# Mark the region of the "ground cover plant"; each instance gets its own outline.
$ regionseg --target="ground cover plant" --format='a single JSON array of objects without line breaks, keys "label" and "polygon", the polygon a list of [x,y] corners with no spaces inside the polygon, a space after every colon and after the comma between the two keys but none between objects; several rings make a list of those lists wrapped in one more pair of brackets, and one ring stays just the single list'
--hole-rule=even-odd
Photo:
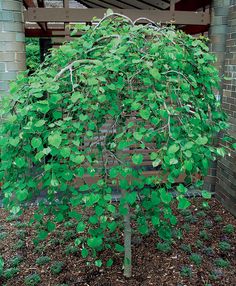
[{"label": "ground cover plant", "polygon": [[[189,225],[190,229],[188,233],[181,227],[184,221],[184,217],[177,209],[177,203],[173,209],[173,213],[177,216],[178,222],[175,228],[182,231],[182,238],[171,238],[171,249],[161,248],[166,242],[159,238],[155,233],[151,233],[140,240],[132,240],[133,256],[133,274],[131,278],[124,278],[122,273],[123,253],[109,253],[105,251],[99,254],[109,260],[115,260],[111,268],[104,265],[100,267],[93,265],[90,259],[90,264],[86,264],[87,258],[84,259],[79,251],[74,254],[65,255],[64,252],[67,247],[75,244],[74,239],[62,240],[56,244],[52,244],[53,239],[58,239],[64,231],[69,230],[67,225],[57,223],[55,232],[49,234],[39,252],[33,242],[34,238],[37,237],[37,231],[26,224],[25,228],[27,232],[26,239],[27,243],[24,249],[16,250],[13,247],[17,238],[16,234],[21,224],[28,221],[37,208],[31,207],[14,223],[10,223],[6,220],[8,213],[0,208],[0,224],[9,234],[8,238],[0,241],[0,251],[4,264],[2,269],[3,273],[10,268],[16,268],[20,271],[8,279],[5,275],[0,277],[0,285],[9,286],[23,286],[32,285],[49,286],[60,286],[64,284],[68,286],[81,285],[100,286],[109,285],[116,286],[127,285],[132,286],[155,285],[185,285],[189,286],[196,285],[235,285],[236,269],[235,250],[236,232],[222,236],[222,229],[228,224],[236,226],[235,218],[222,208],[221,204],[213,198],[209,203],[211,209],[206,211],[206,218],[213,221],[213,227],[209,230],[210,240],[202,242],[200,249],[196,244],[200,230],[204,230],[204,221],[191,222]],[[191,204],[189,208],[194,216],[198,212],[202,204],[202,199],[191,199]],[[191,261],[191,254],[199,254],[202,262],[198,265]],[[221,250],[221,242],[227,242],[231,246],[230,251]],[[209,257],[205,250],[206,246],[212,248],[213,254]],[[220,214],[224,221],[215,222],[213,218]],[[75,231],[76,227],[72,222],[70,229]],[[119,233],[122,241],[122,229]]]},{"label": "ground cover plant", "polygon": [[[194,184],[199,188],[203,183],[199,178],[208,173],[209,161],[225,154],[225,148],[213,146],[213,138],[216,133],[227,128],[226,117],[215,97],[213,90],[219,87],[218,71],[213,66],[214,56],[208,53],[208,48],[205,43],[171,27],[161,27],[152,23],[145,25],[137,25],[127,17],[115,14],[108,14],[94,27],[84,27],[85,33],[80,39],[64,45],[56,50],[52,50],[51,54],[35,73],[28,77],[24,74],[19,75],[18,80],[11,85],[11,96],[3,100],[0,113],[4,119],[0,128],[0,144],[1,152],[0,175],[4,197],[3,202],[13,215],[21,215],[27,203],[37,196],[43,197],[30,221],[36,225],[38,234],[34,241],[36,245],[47,238],[56,228],[58,223],[62,224],[72,218],[76,224],[76,233],[65,231],[61,239],[67,241],[73,238],[80,251],[81,256],[99,267],[103,265],[110,267],[114,264],[113,258],[101,255],[104,251],[111,252],[124,253],[124,275],[130,278],[132,259],[131,251],[132,235],[138,237],[147,236],[155,232],[163,240],[169,240],[175,235],[180,238],[181,234],[171,231],[177,223],[177,218],[172,209],[173,202],[177,201],[177,209],[182,210],[190,207],[190,202],[185,196],[188,185]],[[157,171],[156,175],[145,177],[144,172],[146,158],[152,162],[152,167]],[[26,246],[24,232],[20,232],[14,249],[23,251]],[[195,215],[189,215],[185,217],[186,222],[193,223],[205,217],[205,211]],[[50,270],[56,274],[61,273],[64,264],[58,260]],[[157,247],[165,252],[172,251],[168,242],[160,242]],[[121,193],[119,204],[114,203],[112,194],[115,190]],[[181,174],[185,174],[185,183],[176,186],[176,182]],[[203,229],[199,237],[205,241],[211,238]],[[203,189],[202,194],[204,198],[209,199],[211,194]],[[66,254],[71,255],[74,248],[66,248]],[[226,227],[225,234],[233,231],[232,227]],[[175,198],[171,192],[174,188],[178,194]],[[202,203],[207,208],[207,202]]]}]

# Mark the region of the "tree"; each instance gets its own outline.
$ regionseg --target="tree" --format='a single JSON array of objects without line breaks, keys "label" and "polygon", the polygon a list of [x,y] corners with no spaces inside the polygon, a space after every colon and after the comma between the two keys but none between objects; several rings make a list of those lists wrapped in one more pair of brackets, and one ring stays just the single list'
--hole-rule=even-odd
[{"label": "tree", "polygon": [[[77,29],[83,28],[86,32],[81,38],[53,50],[51,54],[33,75],[20,74],[17,81],[11,84],[11,98],[5,98],[1,108],[1,114],[4,118],[0,129],[1,165],[0,179],[3,181],[4,203],[14,214],[22,212],[23,204],[46,190],[45,200],[40,203],[34,219],[42,223],[44,228],[39,231],[38,240],[44,239],[50,231],[55,230],[55,224],[73,218],[77,223],[77,234],[76,244],[81,246],[81,254],[85,259],[88,255],[96,258],[104,250],[125,251],[124,266],[124,276],[131,276],[131,232],[147,235],[153,228],[162,239],[170,239],[172,230],[177,221],[172,211],[172,203],[177,201],[179,210],[187,208],[190,204],[185,195],[188,184],[194,183],[196,175],[206,175],[209,163],[217,155],[224,155],[225,149],[212,146],[213,137],[216,133],[227,128],[226,117],[214,95],[213,89],[218,87],[219,80],[217,71],[212,64],[215,60],[213,55],[209,54],[203,38],[197,39],[171,27],[161,27],[152,23],[145,25],[137,25],[127,17],[115,14],[105,16],[96,26],[90,27],[78,25]],[[147,158],[151,159],[154,170],[160,170],[154,175],[147,178],[144,174],[144,163]],[[173,197],[171,190],[180,174],[185,174],[185,183],[177,186],[177,199]],[[112,201],[112,192],[115,188],[121,190],[121,197],[118,205]],[[112,266],[112,260],[104,261],[99,259],[94,262],[98,266],[105,262],[107,266]],[[118,232],[124,230],[124,247]],[[203,190],[203,196],[207,198],[211,195]],[[45,214],[49,215],[47,222],[43,220]],[[202,181],[198,180],[196,184],[201,187]]]}]

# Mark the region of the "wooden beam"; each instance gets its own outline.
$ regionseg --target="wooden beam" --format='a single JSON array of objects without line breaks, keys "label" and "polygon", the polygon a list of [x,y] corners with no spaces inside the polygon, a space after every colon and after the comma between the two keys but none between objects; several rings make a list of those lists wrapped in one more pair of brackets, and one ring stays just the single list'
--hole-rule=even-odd
[{"label": "wooden beam", "polygon": [[[25,36],[28,37],[39,37],[37,38],[44,37],[65,37],[66,35],[66,31],[63,29],[59,29],[55,30],[49,29],[47,31],[41,30],[43,29],[31,28],[26,28],[25,31]],[[74,37],[81,36],[83,34],[82,32],[78,32]]]},{"label": "wooden beam", "polygon": [[[33,0],[23,0],[23,3],[25,7],[27,10],[31,8],[36,8],[35,4],[34,4]],[[45,31],[47,30],[47,26],[45,22],[37,22],[37,23],[41,29],[43,29]],[[41,7],[45,7],[44,4],[44,0],[37,0],[38,6]]]},{"label": "wooden beam", "polygon": [[[83,9],[57,8],[30,8],[24,12],[25,21],[30,22],[90,22],[95,16],[98,18],[103,18],[104,14],[106,13],[106,9],[95,8]],[[153,10],[126,9],[113,9],[113,11],[127,16],[134,20],[138,18],[146,17],[155,22],[180,24],[193,25],[206,25],[210,23],[210,16],[208,12],[201,12],[179,11],[175,11],[174,15],[169,11],[161,11],[157,9]]]}]

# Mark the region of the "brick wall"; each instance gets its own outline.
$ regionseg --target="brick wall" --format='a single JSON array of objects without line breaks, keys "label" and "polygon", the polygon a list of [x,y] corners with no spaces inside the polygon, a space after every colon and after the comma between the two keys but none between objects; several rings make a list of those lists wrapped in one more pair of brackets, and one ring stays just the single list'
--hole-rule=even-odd
[{"label": "brick wall", "polygon": [[[230,3],[228,16],[227,21],[227,31],[226,46],[224,64],[223,71],[225,76],[232,78],[230,81],[224,81],[222,87],[223,88],[222,99],[223,108],[229,116],[230,129],[229,130],[230,135],[236,140],[236,0],[231,0]],[[236,216],[236,151],[230,150],[228,155],[224,158],[217,161],[217,177],[218,181],[216,185],[216,194],[218,198],[223,204],[229,210]]]},{"label": "brick wall", "polygon": [[[215,64],[218,69],[221,76],[223,75],[224,71],[225,52],[226,48],[226,43],[228,24],[228,16],[230,4],[230,0],[212,0],[211,7],[211,24],[209,32],[210,42],[210,49],[212,53],[216,55],[217,61]],[[204,187],[206,189],[214,192],[217,181],[218,183],[218,178],[216,177],[217,169],[217,161],[211,163],[208,174],[204,181],[205,182]],[[215,92],[221,94],[222,94],[222,90],[220,90]],[[216,145],[218,140],[215,140]]]},{"label": "brick wall", "polygon": [[22,0],[8,0],[6,1],[0,1],[0,97],[7,93],[9,86],[9,81],[15,79],[18,71],[25,69],[25,41],[23,19],[23,15],[22,11],[23,7]]}]

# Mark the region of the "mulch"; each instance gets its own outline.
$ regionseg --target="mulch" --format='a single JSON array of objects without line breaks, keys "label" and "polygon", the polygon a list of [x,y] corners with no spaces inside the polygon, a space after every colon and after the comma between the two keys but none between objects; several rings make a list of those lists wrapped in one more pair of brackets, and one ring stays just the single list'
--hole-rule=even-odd
[{"label": "mulch", "polygon": [[[111,268],[103,267],[97,267],[93,265],[86,265],[85,261],[81,256],[80,251],[65,256],[64,252],[67,244],[73,244],[74,238],[62,241],[60,239],[64,232],[69,230],[65,226],[61,227],[59,231],[54,234],[50,234],[50,238],[41,247],[35,248],[32,241],[35,236],[35,230],[27,226],[24,228],[19,228],[19,222],[27,221],[34,211],[33,207],[28,210],[24,215],[16,220],[7,220],[8,213],[4,210],[0,208],[0,234],[5,233],[6,237],[0,240],[0,254],[4,259],[6,268],[10,267],[9,263],[10,259],[18,255],[24,258],[22,262],[18,267],[19,271],[12,279],[0,278],[0,286],[24,286],[25,277],[31,274],[38,273],[41,278],[40,286],[58,286],[64,284],[71,286],[137,286],[156,285],[181,286],[188,285],[197,286],[212,285],[216,286],[221,285],[236,286],[236,233],[226,234],[223,230],[224,226],[231,223],[236,228],[236,219],[227,211],[222,206],[216,199],[210,200],[211,209],[202,211],[201,206],[202,200],[195,198],[192,202],[190,209],[192,213],[192,217],[189,224],[186,216],[178,214],[178,221],[177,229],[182,229],[184,237],[174,240],[171,251],[166,253],[156,249],[156,245],[160,240],[155,233],[144,237],[141,241],[134,238],[132,252],[132,268],[133,274],[130,279],[124,278],[122,271],[122,253],[115,254],[113,266]],[[202,259],[201,265],[197,266],[189,259],[190,254],[182,250],[181,244],[190,244],[192,249],[192,253],[197,253],[201,255]],[[62,261],[64,265],[61,273],[57,274],[53,274],[50,268],[55,261]],[[214,263],[216,258],[222,258],[230,262],[230,266],[226,268],[221,268]],[[35,263],[36,259],[41,256],[49,256],[52,260],[45,265],[40,266]],[[25,230],[24,245],[18,249],[16,246],[19,241],[19,229]],[[231,244],[231,250],[226,252],[219,249],[219,242],[225,241]],[[183,266],[189,267],[191,270],[190,277],[185,277],[180,273]],[[210,238],[207,239],[199,238],[199,232],[205,229]],[[196,246],[196,241],[200,239],[203,243],[203,247]],[[221,222],[215,220],[216,216],[222,216]]]}]

